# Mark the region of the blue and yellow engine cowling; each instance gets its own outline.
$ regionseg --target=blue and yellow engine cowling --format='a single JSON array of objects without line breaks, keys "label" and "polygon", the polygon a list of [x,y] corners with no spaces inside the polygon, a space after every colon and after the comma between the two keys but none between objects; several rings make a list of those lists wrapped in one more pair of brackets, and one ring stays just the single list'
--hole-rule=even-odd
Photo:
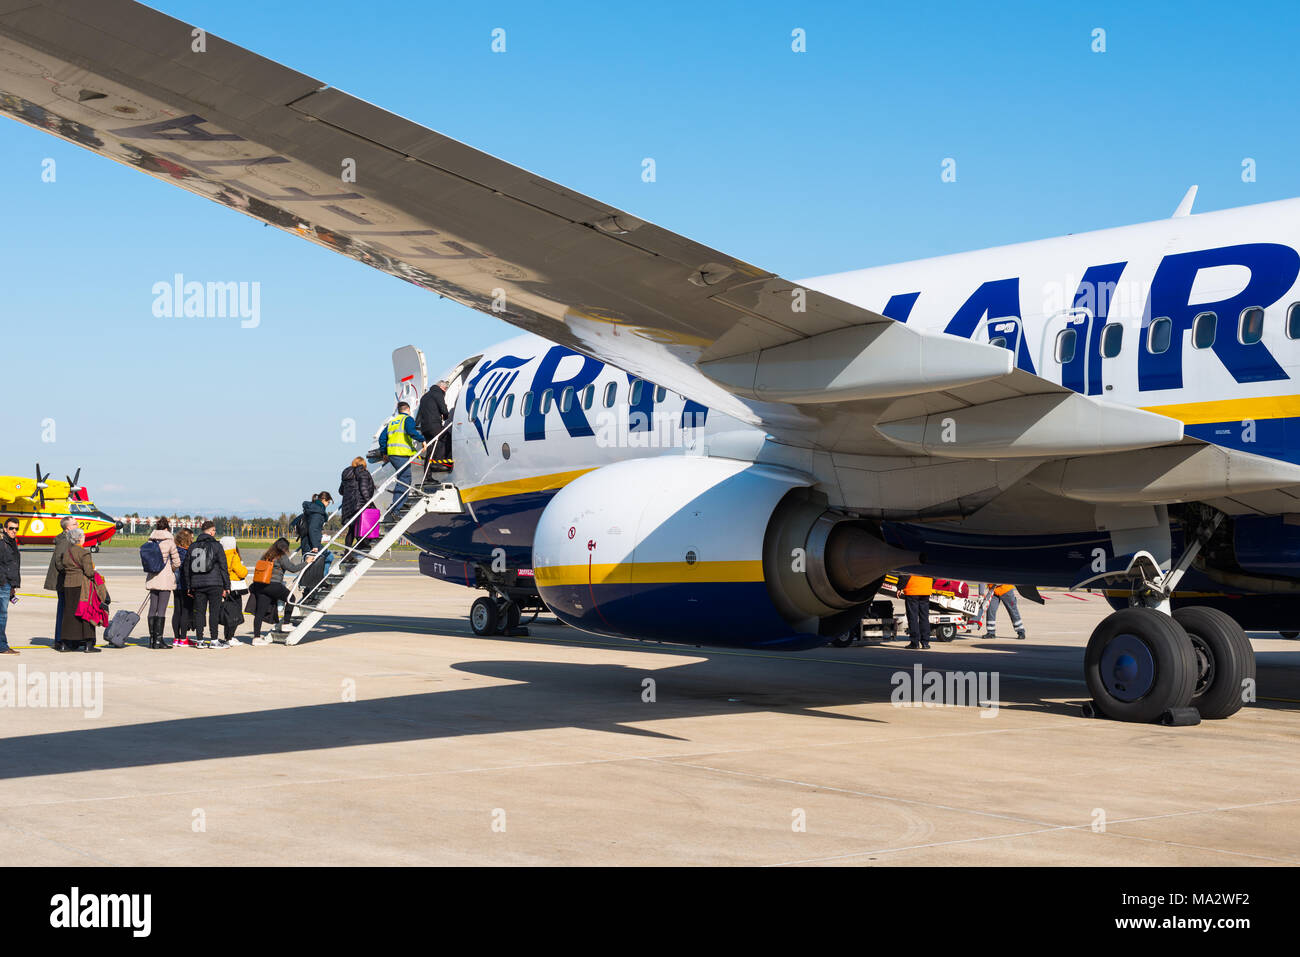
[{"label": "blue and yellow engine cowling", "polygon": [[883,544],[866,523],[828,509],[808,476],[787,469],[720,458],[673,456],[622,461],[587,473],[560,490],[543,510],[534,536],[533,563],[538,591],[550,609],[568,624],[598,634],[694,644],[799,649],[826,643],[819,633],[819,621],[870,600],[871,585],[890,568],[915,558]]}]

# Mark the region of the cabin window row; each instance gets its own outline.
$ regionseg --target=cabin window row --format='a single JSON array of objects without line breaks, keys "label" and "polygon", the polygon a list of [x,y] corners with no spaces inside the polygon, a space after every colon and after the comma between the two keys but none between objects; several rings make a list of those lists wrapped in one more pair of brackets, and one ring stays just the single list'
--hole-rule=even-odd
[{"label": "cabin window row", "polygon": [[[576,402],[585,410],[591,410],[595,401],[596,385],[588,385],[578,393],[571,385],[561,390],[557,401],[553,389],[547,389],[537,396],[531,390],[522,395],[520,403],[521,414],[526,416],[533,413],[535,402],[543,415],[549,413],[555,404],[563,414],[572,411]],[[476,399],[470,410],[470,418],[477,418],[481,410],[487,419],[493,418],[499,409],[502,418],[511,418],[515,407],[515,394],[495,397],[485,402]],[[655,403],[663,403],[668,392],[661,386],[654,386],[640,379],[635,379],[630,383],[629,402],[633,407],[641,403],[646,388],[654,389],[652,398]],[[618,382],[610,382],[603,388],[602,401],[603,407],[612,408],[618,398]]]},{"label": "cabin window row", "polygon": [[[1257,344],[1263,337],[1265,313],[1263,307],[1253,306],[1240,311],[1237,326],[1237,341],[1243,345]],[[1219,318],[1214,311],[1204,311],[1195,316],[1192,323],[1192,346],[1198,350],[1213,347],[1218,332]],[[1147,329],[1146,346],[1149,353],[1158,354],[1166,352],[1172,343],[1173,323],[1170,317],[1158,317],[1151,322]],[[1115,358],[1122,350],[1124,328],[1121,323],[1107,323],[1102,330],[1099,343],[1099,353],[1104,358]],[[1065,364],[1071,362],[1078,352],[1078,329],[1068,328],[1058,334],[1055,345],[1055,358],[1058,363]],[[1300,339],[1300,301],[1288,306],[1285,333],[1290,340]]]}]

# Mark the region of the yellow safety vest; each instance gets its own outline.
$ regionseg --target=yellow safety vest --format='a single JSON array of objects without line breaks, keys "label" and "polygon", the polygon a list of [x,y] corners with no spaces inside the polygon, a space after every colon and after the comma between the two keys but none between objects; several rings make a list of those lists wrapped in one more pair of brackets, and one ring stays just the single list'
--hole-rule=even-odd
[{"label": "yellow safety vest", "polygon": [[412,446],[410,438],[406,434],[405,422],[408,416],[404,413],[398,413],[391,418],[387,427],[387,454],[391,456],[403,456],[410,457],[415,455],[417,450]]}]

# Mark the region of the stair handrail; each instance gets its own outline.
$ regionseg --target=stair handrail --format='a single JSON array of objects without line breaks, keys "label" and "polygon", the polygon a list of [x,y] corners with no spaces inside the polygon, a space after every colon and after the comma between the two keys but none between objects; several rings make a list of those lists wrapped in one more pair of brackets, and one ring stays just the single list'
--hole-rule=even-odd
[{"label": "stair handrail", "polygon": [[[382,484],[377,485],[374,493],[348,520],[343,522],[339,530],[322,543],[318,551],[325,554],[340,537],[345,535],[352,522],[373,503],[397,478],[401,470],[396,469]],[[411,458],[417,458],[451,428],[453,422],[449,419],[445,426],[435,435],[426,441]],[[301,607],[319,590],[327,578],[323,574],[320,581],[295,603]],[[339,559],[341,561],[354,552],[360,550],[360,540],[350,547],[345,545]],[[312,562],[308,562],[294,579],[295,588],[300,578]],[[389,507],[381,512],[381,522],[394,507],[391,501]],[[414,489],[414,484],[408,484],[408,497]],[[342,503],[334,513],[342,512]],[[426,465],[425,478],[429,473]]]}]

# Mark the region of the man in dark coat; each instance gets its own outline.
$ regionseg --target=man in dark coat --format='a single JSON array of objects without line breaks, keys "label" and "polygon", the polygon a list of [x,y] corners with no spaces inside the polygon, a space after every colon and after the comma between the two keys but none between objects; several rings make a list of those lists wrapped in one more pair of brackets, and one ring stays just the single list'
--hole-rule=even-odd
[{"label": "man in dark coat", "polygon": [[215,536],[215,523],[208,521],[201,526],[201,533],[190,548],[186,556],[186,580],[189,591],[193,596],[196,639],[199,648],[204,647],[204,611],[207,609],[213,643],[220,639],[219,629],[222,603],[229,593],[231,584],[225,551]]},{"label": "man in dark coat", "polygon": [[[425,437],[434,437],[443,429],[451,417],[445,401],[446,380],[441,380],[429,388],[421,399],[418,408],[416,418],[417,427]],[[448,470],[450,455],[450,434],[442,434],[425,457],[426,466],[430,458],[434,460],[431,467],[432,471]]]},{"label": "man in dark coat", "polygon": [[16,594],[20,584],[21,559],[17,541],[19,523],[17,518],[9,517],[4,520],[3,529],[0,533],[0,654],[15,655],[20,653],[8,645],[6,627],[10,601],[16,601]]},{"label": "man in dark coat", "polygon": [[44,583],[45,590],[56,592],[57,602],[54,635],[54,650],[62,651],[62,626],[65,608],[64,575],[59,566],[59,562],[69,545],[69,530],[76,526],[76,520],[71,516],[65,516],[60,521],[62,532],[55,538],[53,550]]}]

